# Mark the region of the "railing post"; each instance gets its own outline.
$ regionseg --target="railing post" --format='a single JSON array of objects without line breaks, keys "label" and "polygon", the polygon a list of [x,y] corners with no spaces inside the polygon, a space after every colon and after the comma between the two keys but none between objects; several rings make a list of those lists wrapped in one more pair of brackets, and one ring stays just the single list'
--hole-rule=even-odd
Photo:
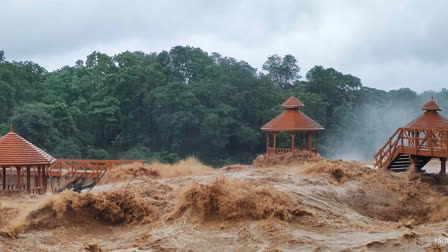
[{"label": "railing post", "polygon": [[430,131],[430,142],[431,156],[433,155],[433,135],[434,133],[432,128]]},{"label": "railing post", "polygon": [[417,136],[416,132],[418,131],[414,130],[413,135],[414,133],[414,154],[417,154],[418,149],[417,140]]},{"label": "railing post", "polygon": [[401,147],[401,151],[404,152],[404,147],[403,132],[403,128],[400,129],[400,133]]}]

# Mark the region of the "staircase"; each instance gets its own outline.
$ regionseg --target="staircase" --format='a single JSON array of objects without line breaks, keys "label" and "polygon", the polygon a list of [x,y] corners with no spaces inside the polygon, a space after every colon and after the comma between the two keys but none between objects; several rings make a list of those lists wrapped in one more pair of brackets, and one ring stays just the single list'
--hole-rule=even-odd
[{"label": "staircase", "polygon": [[[398,156],[389,164],[388,169],[392,171],[397,172],[405,171],[410,167],[411,163],[409,156],[409,154],[398,154]],[[421,157],[418,156],[414,157],[416,160],[415,166],[418,171],[422,171],[422,169],[431,159],[431,157]]]},{"label": "staircase", "polygon": [[398,172],[407,170],[411,165],[410,157],[414,160],[416,169],[420,171],[433,157],[440,158],[448,158],[448,130],[422,129],[399,128],[389,139],[386,143],[375,156],[375,166],[381,169],[387,169]]}]

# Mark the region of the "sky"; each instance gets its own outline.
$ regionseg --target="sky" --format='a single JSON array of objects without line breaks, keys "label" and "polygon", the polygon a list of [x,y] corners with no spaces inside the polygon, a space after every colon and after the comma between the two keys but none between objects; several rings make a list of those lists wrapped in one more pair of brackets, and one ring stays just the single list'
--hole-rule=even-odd
[{"label": "sky", "polygon": [[291,54],[298,60],[302,76],[316,64],[361,78],[363,85],[385,90],[407,87],[419,92],[430,90],[438,91],[448,86],[448,14],[448,1],[437,0],[427,1],[384,1],[280,0],[212,1],[208,0],[164,1],[130,0],[126,1],[100,0],[0,0],[0,50],[4,50],[6,59],[18,61],[31,60],[52,71],[67,65],[74,65],[79,58],[83,60],[94,50],[112,55],[125,51],[159,52],[180,45],[198,47],[208,52],[217,52],[223,55],[246,61],[260,70],[267,57],[274,54],[282,55]]}]

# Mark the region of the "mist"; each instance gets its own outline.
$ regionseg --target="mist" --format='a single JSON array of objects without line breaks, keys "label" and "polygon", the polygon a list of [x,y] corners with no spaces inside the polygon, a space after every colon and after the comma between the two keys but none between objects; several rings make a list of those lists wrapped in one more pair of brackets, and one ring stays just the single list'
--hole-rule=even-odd
[{"label": "mist", "polygon": [[347,124],[343,125],[343,133],[337,135],[330,133],[325,139],[324,144],[332,147],[326,150],[327,157],[336,159],[366,161],[373,161],[375,155],[394,133],[397,129],[405,126],[425,111],[420,108],[433,97],[436,102],[442,109],[440,113],[443,117],[448,117],[448,92],[445,88],[441,92],[428,91],[418,94],[412,95],[412,91],[406,89],[407,95],[398,94],[400,90],[394,90],[387,92],[388,99],[379,101],[371,98],[361,99],[359,108],[354,111],[354,120]]}]

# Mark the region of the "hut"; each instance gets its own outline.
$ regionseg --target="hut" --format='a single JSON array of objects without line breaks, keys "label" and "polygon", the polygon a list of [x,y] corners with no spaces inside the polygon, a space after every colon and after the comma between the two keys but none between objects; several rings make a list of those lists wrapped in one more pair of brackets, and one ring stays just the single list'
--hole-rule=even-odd
[{"label": "hut", "polygon": [[[52,156],[37,147],[17,134],[13,132],[13,128],[11,124],[10,132],[0,138],[0,166],[2,169],[2,181],[1,190],[23,190],[25,189],[29,192],[37,192],[41,193],[46,191],[47,183],[47,167],[56,161]],[[33,172],[34,181],[33,182],[33,189],[31,186],[31,172]],[[26,189],[22,182],[22,177],[26,177]],[[7,181],[8,175],[10,179],[15,176],[15,181]]]},{"label": "hut", "polygon": [[425,112],[403,127],[396,130],[394,134],[390,137],[386,143],[375,156],[375,165],[379,168],[388,169],[394,171],[403,171],[412,166],[419,171],[433,158],[438,158],[441,162],[441,173],[446,173],[446,161],[448,157],[448,120],[438,113],[442,110],[432,97],[422,108]]},{"label": "hut", "polygon": [[[305,149],[317,153],[318,143],[318,132],[325,129],[321,125],[310,118],[299,109],[305,105],[292,95],[292,96],[285,101],[282,105],[285,111],[261,127],[262,131],[266,132],[266,154],[272,154],[285,153],[293,151],[297,149]],[[291,139],[291,148],[277,148],[277,134],[282,131],[290,133]],[[306,148],[295,148],[295,137],[298,132],[302,132],[306,133]],[[270,134],[273,134],[273,145],[271,148],[269,142]],[[314,135],[314,146],[313,143],[313,133]]]}]

